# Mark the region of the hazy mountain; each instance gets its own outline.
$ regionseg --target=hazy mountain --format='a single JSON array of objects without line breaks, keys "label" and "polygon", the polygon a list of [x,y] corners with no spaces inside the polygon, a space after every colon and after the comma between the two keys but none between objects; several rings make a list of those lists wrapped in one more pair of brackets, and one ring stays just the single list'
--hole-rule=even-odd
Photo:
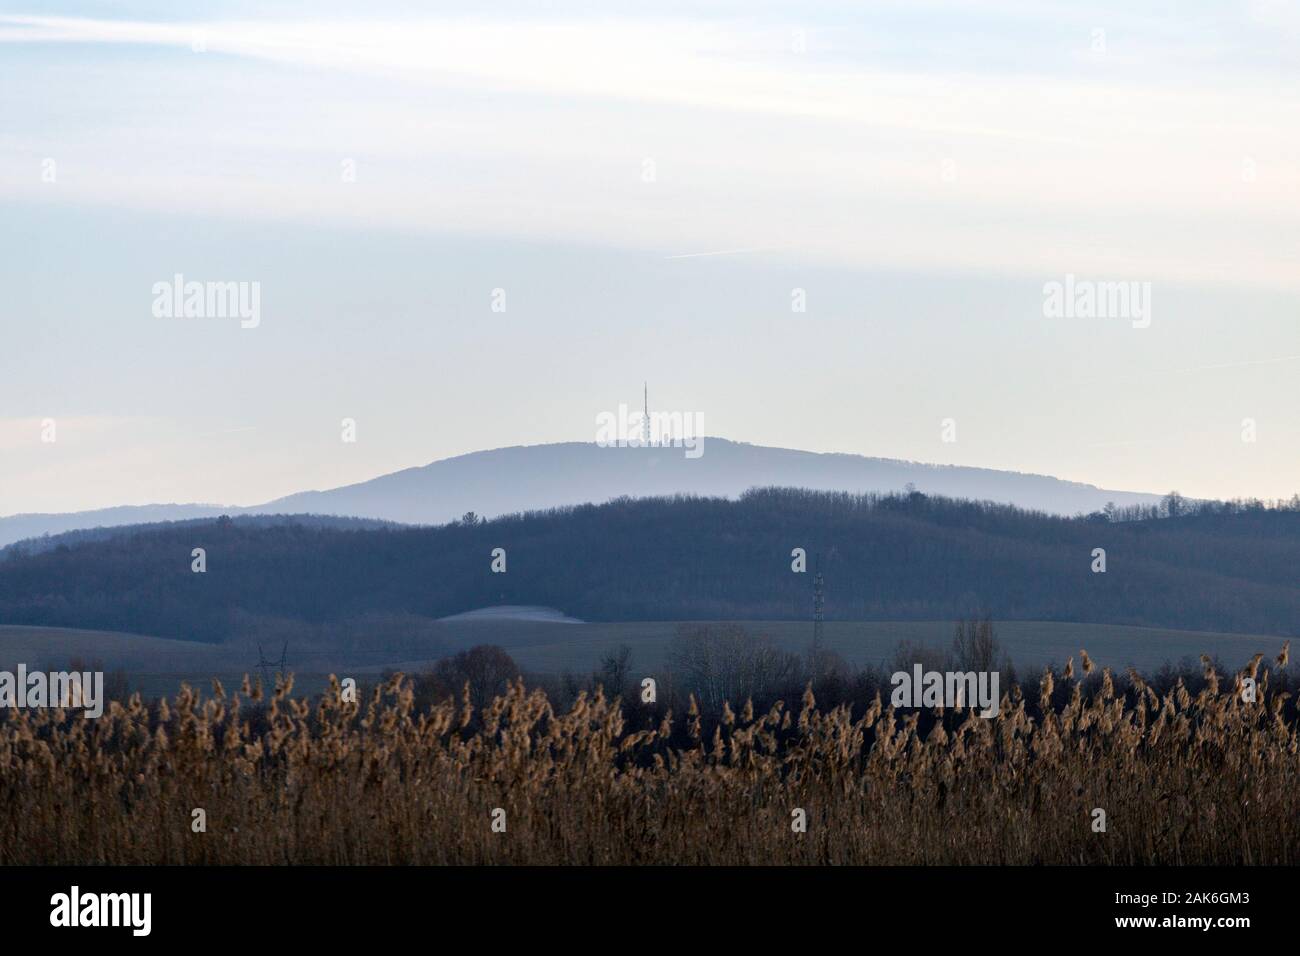
[{"label": "hazy mountain", "polygon": [[645,497],[683,493],[734,498],[752,486],[781,486],[853,492],[902,490],[909,482],[924,493],[1013,504],[1023,508],[1068,515],[1099,510],[1110,500],[1121,506],[1155,503],[1158,495],[1108,490],[1045,476],[970,467],[934,465],[845,454],[825,454],[753,445],[706,437],[700,457],[688,459],[683,448],[604,448],[584,442],[511,447],[462,455],[331,490],[302,492],[249,508],[202,505],[156,505],[55,515],[18,515],[0,519],[0,546],[28,537],[88,527],[106,527],[227,514],[304,513],[360,517],[419,524],[443,524],[471,510],[486,517],[564,505],[603,502],[619,496]]},{"label": "hazy mountain", "polygon": [[217,516],[230,513],[232,509],[217,505],[195,504],[153,504],[140,506],[123,506],[69,513],[31,513],[0,517],[0,547],[22,540],[84,529],[109,528]]}]

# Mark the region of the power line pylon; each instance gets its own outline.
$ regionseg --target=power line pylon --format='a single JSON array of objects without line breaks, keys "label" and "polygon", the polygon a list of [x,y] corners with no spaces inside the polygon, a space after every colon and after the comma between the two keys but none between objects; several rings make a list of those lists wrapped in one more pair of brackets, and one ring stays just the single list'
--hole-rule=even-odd
[{"label": "power line pylon", "polygon": [[277,683],[271,680],[269,668],[274,667],[278,668],[275,675],[278,680],[287,674],[287,641],[285,641],[282,648],[282,653],[278,662],[266,660],[261,643],[258,644],[259,654],[259,660],[258,667],[262,674],[264,692],[273,693]]},{"label": "power line pylon", "polygon": [[824,578],[821,568],[821,561],[819,555],[814,580],[813,611],[813,636],[811,650],[811,658],[814,669],[819,669],[821,657],[824,632],[824,619],[825,585]]},{"label": "power line pylon", "polygon": [[[823,559],[822,552],[818,552],[816,559],[813,600],[813,637],[810,649],[810,665],[813,678],[819,678],[822,672],[824,659],[824,615],[826,590],[823,569]],[[829,564],[836,553],[836,548],[831,548],[825,555],[825,563]]]}]

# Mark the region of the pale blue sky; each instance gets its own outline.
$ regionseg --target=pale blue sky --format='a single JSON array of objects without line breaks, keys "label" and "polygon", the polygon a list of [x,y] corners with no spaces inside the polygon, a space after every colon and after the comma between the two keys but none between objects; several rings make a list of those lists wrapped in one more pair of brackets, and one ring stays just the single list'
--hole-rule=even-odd
[{"label": "pale blue sky", "polygon": [[[1300,99],[1297,7],[1279,3],[980,3],[903,1],[882,3],[495,5],[368,4],[362,17],[343,5],[103,3],[0,3],[0,514],[160,501],[258,502],[496,445],[594,439],[596,415],[638,401],[643,378],[657,407],[702,415],[708,433],[765,444],[1042,472],[1121,489],[1278,497],[1300,490]],[[1153,323],[1043,317],[1043,284],[1065,276],[1152,283]],[[188,279],[261,283],[262,321],[154,318],[151,287],[179,272]],[[357,419],[357,444],[339,442],[341,418]],[[58,421],[58,442],[40,442],[42,419]],[[958,441],[940,441],[940,420],[955,418]],[[791,312],[791,289],[806,289],[807,313]],[[507,312],[490,310],[492,289],[506,289]],[[1242,419],[1256,419],[1258,441],[1241,441]],[[342,182],[343,161],[355,162],[356,182]]]}]

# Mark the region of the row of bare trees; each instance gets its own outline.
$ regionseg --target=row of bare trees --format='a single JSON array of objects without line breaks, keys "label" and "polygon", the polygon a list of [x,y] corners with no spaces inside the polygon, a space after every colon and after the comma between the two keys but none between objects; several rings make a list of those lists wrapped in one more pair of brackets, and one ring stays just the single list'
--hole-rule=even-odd
[{"label": "row of bare trees", "polygon": [[[768,701],[799,692],[809,684],[836,697],[862,682],[865,672],[850,667],[842,656],[831,650],[811,648],[803,655],[778,647],[767,637],[751,633],[741,625],[729,623],[680,624],[668,650],[665,673],[669,698],[694,694],[705,712],[717,713],[723,702]],[[928,669],[1001,673],[1007,684],[1015,680],[1015,667],[998,642],[992,620],[987,616],[958,620],[949,649],[900,643],[889,666],[871,674],[869,683],[880,685],[892,671],[911,670],[915,663],[923,663]],[[607,689],[622,693],[628,690],[624,676],[629,670],[630,649],[624,646],[617,656],[611,656],[597,676]]]},{"label": "row of bare trees", "polygon": [[[1009,685],[1015,671],[998,644],[992,621],[986,618],[958,621],[950,649],[900,643],[892,662],[880,672],[855,671],[837,653],[824,649],[802,655],[777,646],[769,637],[753,633],[736,623],[692,623],[679,625],[667,650],[665,665],[654,669],[658,705],[671,707],[684,704],[690,694],[706,714],[718,714],[727,701],[736,707],[748,700],[765,704],[777,699],[797,697],[809,683],[822,696],[835,700],[886,684],[890,671],[910,670],[915,662],[934,670],[1000,671]],[[522,671],[501,647],[481,645],[441,659],[431,671],[415,676],[415,690],[420,703],[429,704],[450,696],[460,696],[466,684],[470,685],[470,701],[480,710]],[[641,693],[632,647],[623,645],[606,655],[588,681],[571,675],[558,679],[532,675],[528,682],[546,687],[561,702],[600,685],[608,696],[631,701]]]},{"label": "row of bare trees", "polygon": [[798,655],[776,647],[769,639],[752,635],[738,624],[708,624],[680,625],[668,651],[669,672],[675,689],[695,694],[705,710],[716,711],[725,702],[740,703],[749,699],[764,700],[799,682],[804,675],[804,662]]}]

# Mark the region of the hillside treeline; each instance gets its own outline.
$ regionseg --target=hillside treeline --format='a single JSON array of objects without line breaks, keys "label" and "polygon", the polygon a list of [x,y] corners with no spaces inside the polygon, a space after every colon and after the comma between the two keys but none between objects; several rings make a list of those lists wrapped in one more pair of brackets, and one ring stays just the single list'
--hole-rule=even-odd
[{"label": "hillside treeline", "polygon": [[[977,609],[1000,620],[1037,619],[1293,635],[1300,626],[1300,509],[1178,504],[1163,517],[1118,521],[1101,514],[1064,519],[1006,506],[911,494],[861,495],[758,488],[735,500],[691,497],[632,499],[483,520],[472,516],[442,527],[347,530],[292,524],[260,527],[224,519],[119,535],[0,562],[0,622],[123,630],[184,639],[222,641],[260,618],[331,626],[380,614],[435,618],[497,603],[547,605],[588,620],[743,620],[811,618],[815,570],[825,573],[825,616],[831,620],[955,619]],[[795,547],[808,554],[805,573],[791,571]],[[206,551],[206,572],[191,571],[195,547]],[[505,550],[505,573],[490,570],[497,548]],[[1096,574],[1094,549],[1105,549],[1106,571]]]},{"label": "hillside treeline", "polygon": [[[0,549],[0,562],[10,559],[53,550],[61,546],[72,547],[89,542],[107,540],[125,533],[143,533],[213,524],[215,517],[141,523],[125,526],[100,526],[23,539]],[[297,524],[309,527],[324,527],[342,530],[355,530],[400,527],[398,523],[374,519],[308,514],[273,514],[269,515],[239,515],[228,519],[235,524],[244,527],[265,527],[282,524]]]}]

